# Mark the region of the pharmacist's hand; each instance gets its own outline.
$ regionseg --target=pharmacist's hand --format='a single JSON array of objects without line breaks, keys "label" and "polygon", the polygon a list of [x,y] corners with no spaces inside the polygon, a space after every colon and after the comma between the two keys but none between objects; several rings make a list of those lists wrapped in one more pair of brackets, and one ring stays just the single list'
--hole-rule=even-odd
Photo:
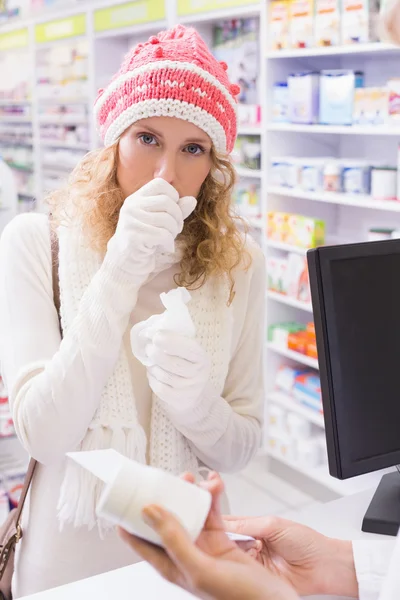
[{"label": "pharmacist's hand", "polygon": [[209,490],[213,499],[211,508],[202,533],[195,544],[191,541],[186,532],[175,517],[158,506],[147,506],[144,512],[145,521],[161,536],[165,551],[133,536],[125,532],[120,532],[123,538],[143,559],[147,561],[166,579],[205,600],[276,600],[295,600],[299,597],[289,585],[264,569],[252,558],[243,552],[225,535],[219,508],[219,499],[224,486],[218,475],[212,474],[207,482],[200,485]]},{"label": "pharmacist's hand", "polygon": [[277,573],[293,586],[300,596],[306,596],[319,594],[352,597],[358,598],[358,586],[356,576],[351,542],[328,538],[305,526],[277,517],[260,517],[252,518],[225,516],[224,521],[225,531],[251,536],[260,541],[258,560],[268,570]]},{"label": "pharmacist's hand", "polygon": [[154,257],[156,250],[173,253],[175,248],[175,239],[183,230],[184,221],[194,209],[197,201],[192,197],[179,198],[178,192],[167,182],[160,178],[156,178],[145,185],[126,199],[121,209],[115,234],[109,241],[106,258],[131,275],[137,275],[141,268],[145,267],[146,276],[154,266]]},{"label": "pharmacist's hand", "polygon": [[203,393],[209,381],[211,368],[211,362],[206,352],[195,339],[167,331],[159,331],[150,339],[145,352],[154,365],[147,369],[149,383],[151,388],[158,398],[176,410],[187,410],[194,406]]}]

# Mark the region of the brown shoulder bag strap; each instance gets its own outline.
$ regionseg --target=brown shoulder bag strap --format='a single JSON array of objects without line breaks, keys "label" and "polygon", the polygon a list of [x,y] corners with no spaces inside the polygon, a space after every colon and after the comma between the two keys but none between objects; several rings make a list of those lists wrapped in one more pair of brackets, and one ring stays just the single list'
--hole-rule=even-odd
[{"label": "brown shoulder bag strap", "polygon": [[[60,294],[58,268],[58,249],[59,251],[58,237],[56,232],[52,227],[50,221],[51,259],[52,257],[52,274],[53,296],[54,304],[56,308],[60,324],[60,330],[61,332],[60,309]],[[17,510],[16,511],[16,519],[15,521],[17,533],[17,542],[22,534],[20,522],[21,522],[22,513],[35,470],[37,465],[37,461],[31,457],[29,464]]]},{"label": "brown shoulder bag strap", "polygon": [[60,326],[60,331],[62,335],[61,327],[60,306],[60,297],[59,274],[59,244],[57,232],[53,228],[50,221],[51,257],[52,255],[52,273],[53,295],[54,304],[56,308],[59,320]]}]

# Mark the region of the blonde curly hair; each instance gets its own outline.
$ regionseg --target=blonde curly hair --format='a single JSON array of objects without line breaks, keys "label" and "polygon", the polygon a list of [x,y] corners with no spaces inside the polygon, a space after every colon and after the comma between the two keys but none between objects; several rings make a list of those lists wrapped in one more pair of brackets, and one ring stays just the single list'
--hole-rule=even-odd
[{"label": "blonde curly hair", "polygon": [[[211,149],[212,168],[199,192],[196,209],[186,220],[183,231],[178,238],[183,252],[180,264],[180,272],[175,278],[176,284],[190,289],[199,289],[210,276],[228,275],[230,285],[230,303],[234,296],[234,271],[240,264],[246,269],[251,265],[251,258],[245,247],[245,237],[239,229],[240,222],[245,229],[244,223],[232,212],[231,194],[235,181],[235,171],[229,159],[218,155]],[[125,200],[117,179],[118,151],[119,141],[113,145],[90,152],[84,157],[73,171],[65,187],[51,193],[47,199],[54,224],[68,224],[77,214],[82,220],[84,233],[89,246],[100,253],[105,253],[108,242],[116,230],[120,211]]]}]

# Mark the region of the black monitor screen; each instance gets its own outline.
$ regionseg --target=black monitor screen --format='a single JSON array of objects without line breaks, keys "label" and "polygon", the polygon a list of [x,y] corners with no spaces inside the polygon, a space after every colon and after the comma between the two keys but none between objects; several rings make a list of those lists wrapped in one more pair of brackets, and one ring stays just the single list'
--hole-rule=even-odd
[{"label": "black monitor screen", "polygon": [[309,265],[321,375],[321,382],[326,424],[330,470],[333,475],[344,478],[400,463],[400,240],[383,242],[323,248],[309,254]]}]

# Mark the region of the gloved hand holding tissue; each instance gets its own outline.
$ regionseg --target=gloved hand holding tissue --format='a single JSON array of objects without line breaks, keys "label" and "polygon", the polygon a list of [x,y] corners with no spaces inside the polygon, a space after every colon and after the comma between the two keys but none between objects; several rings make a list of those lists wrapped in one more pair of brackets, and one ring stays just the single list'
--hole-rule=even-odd
[{"label": "gloved hand holding tissue", "polygon": [[161,294],[160,298],[166,310],[161,315],[154,315],[149,319],[134,326],[131,331],[131,345],[133,354],[147,369],[148,378],[151,389],[160,400],[178,409],[185,409],[194,406],[203,393],[209,380],[211,369],[211,360],[195,338],[196,332],[187,305],[191,298],[190,293],[184,288],[177,288],[166,294]]}]

